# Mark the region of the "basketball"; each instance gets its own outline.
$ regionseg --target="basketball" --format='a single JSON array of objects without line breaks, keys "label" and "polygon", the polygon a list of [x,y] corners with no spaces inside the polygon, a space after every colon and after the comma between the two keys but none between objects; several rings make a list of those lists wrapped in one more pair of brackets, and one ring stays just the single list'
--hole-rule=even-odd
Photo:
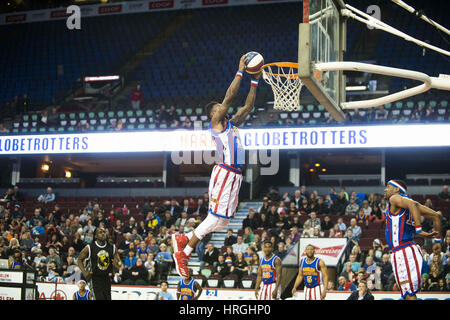
[{"label": "basketball", "polygon": [[255,74],[259,72],[264,64],[264,60],[263,56],[259,53],[254,51],[252,51],[245,54],[246,58],[247,56],[246,71],[250,74]]}]

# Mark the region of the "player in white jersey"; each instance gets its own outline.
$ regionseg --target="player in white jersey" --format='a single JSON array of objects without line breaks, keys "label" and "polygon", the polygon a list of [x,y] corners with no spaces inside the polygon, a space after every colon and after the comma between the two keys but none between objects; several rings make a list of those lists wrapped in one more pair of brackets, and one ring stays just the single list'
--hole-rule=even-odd
[{"label": "player in white jersey", "polygon": [[252,110],[256,96],[256,89],[262,73],[252,74],[251,87],[244,106],[235,114],[231,120],[227,119],[227,114],[238,91],[246,66],[246,59],[245,55],[240,58],[239,68],[233,81],[227,91],[223,103],[211,102],[206,107],[206,112],[210,120],[209,128],[217,149],[221,162],[213,167],[209,188],[209,205],[208,216],[195,230],[187,234],[172,234],[172,240],[174,251],[174,259],[177,272],[182,277],[188,277],[188,271],[187,267],[190,256],[199,241],[203,239],[205,235],[225,228],[234,216],[238,203],[238,197],[242,179],[242,167],[244,162],[245,154],[240,138],[238,128]]}]

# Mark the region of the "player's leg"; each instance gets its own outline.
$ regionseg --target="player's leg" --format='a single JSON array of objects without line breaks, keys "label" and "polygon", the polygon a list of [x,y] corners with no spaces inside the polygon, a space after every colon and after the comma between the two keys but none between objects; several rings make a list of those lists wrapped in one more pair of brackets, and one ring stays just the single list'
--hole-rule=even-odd
[{"label": "player's leg", "polygon": [[[402,250],[398,250],[400,251],[393,252],[391,255],[391,264],[393,267],[394,277],[396,281],[397,286],[400,291],[402,297],[405,298],[407,289],[405,288],[408,283],[407,274]],[[400,268],[399,266],[404,266]]]},{"label": "player's leg", "polygon": [[412,295],[407,295],[404,300],[417,300],[416,292],[420,291],[422,283],[421,270],[422,270],[423,258],[420,251],[418,245],[413,245],[404,249],[404,255],[406,256],[409,275],[411,279],[410,284],[410,289],[408,292]]}]

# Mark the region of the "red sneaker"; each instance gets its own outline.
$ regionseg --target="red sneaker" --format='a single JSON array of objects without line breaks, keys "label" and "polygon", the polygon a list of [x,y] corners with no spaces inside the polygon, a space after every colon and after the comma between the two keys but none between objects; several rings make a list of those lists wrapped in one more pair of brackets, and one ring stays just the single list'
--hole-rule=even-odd
[{"label": "red sneaker", "polygon": [[171,239],[172,237],[172,243],[174,251],[174,253],[177,253],[179,251],[183,251],[189,241],[189,239],[186,235],[182,234],[172,234]]},{"label": "red sneaker", "polygon": [[188,267],[189,258],[185,253],[184,251],[177,251],[173,256],[174,259],[177,272],[180,276],[186,278],[189,276],[188,273]]}]

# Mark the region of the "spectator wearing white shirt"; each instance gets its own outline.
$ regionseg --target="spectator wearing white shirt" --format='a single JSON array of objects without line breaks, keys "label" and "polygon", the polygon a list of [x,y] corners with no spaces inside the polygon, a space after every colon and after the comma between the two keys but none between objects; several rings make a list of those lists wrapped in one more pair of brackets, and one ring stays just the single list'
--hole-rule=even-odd
[{"label": "spectator wearing white shirt", "polygon": [[362,204],[362,209],[364,212],[364,214],[367,218],[368,217],[370,216],[372,212],[372,208],[369,206],[369,202],[366,200],[364,200]]},{"label": "spectator wearing white shirt", "polygon": [[237,238],[237,243],[233,244],[232,247],[233,249],[233,253],[237,254],[239,252],[245,253],[247,249],[248,246],[249,245],[243,242],[243,237],[239,235]]}]

